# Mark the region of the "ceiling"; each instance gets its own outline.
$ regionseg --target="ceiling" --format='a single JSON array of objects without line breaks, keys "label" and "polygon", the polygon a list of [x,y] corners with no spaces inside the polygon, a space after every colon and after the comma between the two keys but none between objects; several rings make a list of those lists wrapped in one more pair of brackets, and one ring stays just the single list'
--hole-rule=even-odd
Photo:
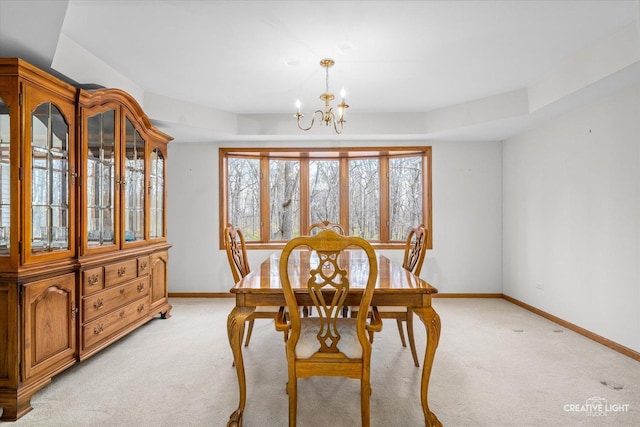
[{"label": "ceiling", "polygon": [[[145,1],[80,0],[60,1],[0,0],[0,56],[18,56],[78,83],[124,88],[138,99],[156,125],[179,140],[202,141],[222,139],[302,138],[294,123],[295,101],[301,99],[303,113],[320,108],[319,94],[325,90],[325,72],[318,62],[323,58],[333,58],[337,63],[329,71],[330,90],[337,95],[344,86],[349,106],[346,126],[355,128],[352,138],[385,137],[463,139],[505,139],[534,122],[580,105],[580,97],[601,95],[639,81],[637,46],[615,48],[625,57],[612,68],[593,73],[572,90],[569,82],[549,96],[550,85],[566,79],[566,66],[573,61],[592,64],[598,60],[598,47],[632,28],[636,35],[640,12],[639,1],[226,1],[182,0]],[[379,122],[391,118],[399,124],[387,131]],[[279,122],[278,129],[265,129],[264,122]],[[319,138],[332,134],[328,131],[315,134]],[[292,130],[282,128],[290,122]]]}]

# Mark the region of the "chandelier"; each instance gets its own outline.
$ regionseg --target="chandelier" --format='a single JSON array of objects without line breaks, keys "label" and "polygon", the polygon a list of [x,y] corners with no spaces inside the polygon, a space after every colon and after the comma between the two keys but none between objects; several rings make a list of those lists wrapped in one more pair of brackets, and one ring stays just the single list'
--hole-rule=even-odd
[{"label": "chandelier", "polygon": [[325,104],[324,111],[319,109],[315,111],[311,117],[311,122],[308,127],[301,126],[301,118],[305,116],[300,111],[300,100],[296,101],[297,112],[294,116],[297,120],[298,128],[304,131],[310,130],[313,126],[317,116],[325,126],[333,125],[334,130],[337,134],[341,134],[346,120],[344,120],[345,111],[348,106],[345,101],[345,92],[342,88],[341,95],[341,102],[337,106],[337,112],[334,112],[334,108],[329,103],[335,99],[335,95],[329,92],[329,68],[335,64],[335,60],[327,58],[320,61],[320,65],[326,69],[326,90],[319,97]]}]

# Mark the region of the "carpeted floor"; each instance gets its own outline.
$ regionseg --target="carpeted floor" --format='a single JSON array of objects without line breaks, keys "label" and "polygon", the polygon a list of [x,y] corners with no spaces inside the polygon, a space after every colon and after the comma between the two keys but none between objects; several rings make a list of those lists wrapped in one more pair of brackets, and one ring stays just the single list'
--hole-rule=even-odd
[{"label": "carpeted floor", "polygon": [[[442,318],[442,333],[430,383],[429,405],[445,426],[640,426],[640,363],[501,299],[440,299],[434,299],[434,306]],[[226,333],[226,318],[233,305],[233,299],[195,299],[173,298],[172,318],[166,320],[156,319],[102,352],[62,373],[32,398],[33,410],[11,426],[61,426],[224,426],[238,404],[238,387]],[[409,349],[401,347],[395,322],[388,319],[382,332],[376,335],[372,360],[372,380],[371,413],[372,427],[424,426],[419,399],[420,368],[414,368]],[[243,423],[244,427],[287,426],[286,364],[282,334],[275,332],[272,320],[257,320],[250,346],[246,350],[248,398]],[[298,427],[359,426],[359,381],[340,378],[313,378],[299,381]],[[416,318],[418,353],[424,355],[425,331]],[[596,401],[604,405],[604,413],[588,411]]]}]

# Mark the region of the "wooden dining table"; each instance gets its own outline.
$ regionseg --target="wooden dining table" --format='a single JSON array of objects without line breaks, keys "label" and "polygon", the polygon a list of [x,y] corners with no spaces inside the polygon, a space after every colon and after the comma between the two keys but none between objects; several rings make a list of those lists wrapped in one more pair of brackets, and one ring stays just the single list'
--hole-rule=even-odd
[{"label": "wooden dining table", "polygon": [[[427,339],[421,377],[420,396],[426,426],[441,426],[442,424],[428,406],[428,391],[430,376],[441,330],[440,318],[432,306],[432,295],[438,292],[435,287],[378,253],[377,257],[378,269],[378,276],[371,306],[396,306],[409,308],[421,319],[426,329]],[[229,340],[233,355],[239,386],[239,407],[231,414],[227,426],[242,426],[242,418],[246,403],[247,388],[242,348],[242,342],[246,320],[259,306],[286,306],[279,274],[279,253],[274,253],[262,262],[260,266],[237,283],[230,292],[235,295],[236,303],[228,317],[227,326]],[[366,262],[366,256],[362,250],[349,251],[346,263],[343,267],[349,269],[350,289],[346,302],[347,306],[358,306],[367,279]],[[308,250],[298,250],[291,255],[289,266],[290,275],[304,276],[313,264],[317,265],[317,260]],[[312,302],[304,282],[297,285],[291,281],[300,306],[313,306]]]}]

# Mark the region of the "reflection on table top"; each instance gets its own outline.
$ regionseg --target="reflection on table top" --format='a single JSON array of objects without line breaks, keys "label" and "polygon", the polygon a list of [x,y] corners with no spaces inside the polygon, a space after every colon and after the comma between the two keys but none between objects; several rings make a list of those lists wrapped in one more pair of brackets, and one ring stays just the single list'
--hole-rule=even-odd
[{"label": "reflection on table top", "polygon": [[[435,294],[438,290],[427,282],[407,271],[399,264],[393,262],[381,254],[377,254],[378,274],[375,293],[391,292],[395,293],[404,292],[427,294]],[[260,264],[259,268],[254,270],[231,289],[231,293],[237,294],[242,293],[282,293],[279,272],[280,253],[275,253]],[[364,251],[358,250],[348,250],[341,260],[338,265],[342,268],[348,269],[351,289],[355,290],[364,288],[368,272],[368,263]],[[305,250],[296,250],[291,255],[289,265],[289,274],[293,277],[308,277],[309,268],[318,266],[318,259],[315,253]],[[299,281],[291,280],[294,287]],[[300,289],[306,288],[306,284],[301,284]]]}]

